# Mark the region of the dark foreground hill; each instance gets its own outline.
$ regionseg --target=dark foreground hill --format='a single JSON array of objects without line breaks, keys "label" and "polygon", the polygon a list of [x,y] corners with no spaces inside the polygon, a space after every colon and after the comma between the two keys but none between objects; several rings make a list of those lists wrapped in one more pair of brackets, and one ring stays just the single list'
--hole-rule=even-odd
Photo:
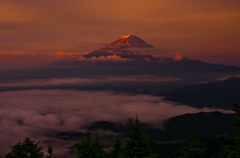
[{"label": "dark foreground hill", "polygon": [[[182,146],[188,146],[188,143],[191,141],[189,140],[187,141],[176,143],[168,142],[170,143],[160,143],[150,142],[151,146],[153,150],[151,151],[154,153],[161,154],[157,157],[160,158],[175,158],[182,156],[180,150],[182,150]],[[198,137],[198,139],[197,140],[203,144],[202,148],[206,148],[205,157],[203,158],[217,158],[225,144],[216,137]]]},{"label": "dark foreground hill", "polygon": [[165,97],[165,100],[183,103],[186,104],[200,108],[206,107],[210,107],[226,109],[232,109],[234,103],[240,104],[240,78],[233,78],[233,77],[224,81],[220,81],[213,83],[209,83],[194,85],[189,85],[179,89],[173,91],[168,93]]},{"label": "dark foreground hill", "polygon": [[[236,134],[235,132],[235,128],[232,124],[237,116],[234,114],[224,114],[219,112],[215,112],[207,113],[202,112],[195,114],[187,114],[175,117],[170,119],[164,123],[164,129],[157,128],[153,128],[153,127],[147,124],[143,124],[143,128],[147,137],[152,141],[172,141],[185,140],[190,139],[192,133],[194,133],[198,136],[207,136],[224,135],[224,134],[232,136]],[[131,130],[132,124],[133,126],[133,121],[130,119],[126,125],[116,123],[112,123],[105,121],[100,121],[96,122],[87,128],[91,131],[95,131],[99,130],[108,131],[117,134],[122,137],[127,137]],[[66,132],[57,134],[57,138],[64,139],[74,140],[81,139],[84,135],[83,133],[71,132]]]}]

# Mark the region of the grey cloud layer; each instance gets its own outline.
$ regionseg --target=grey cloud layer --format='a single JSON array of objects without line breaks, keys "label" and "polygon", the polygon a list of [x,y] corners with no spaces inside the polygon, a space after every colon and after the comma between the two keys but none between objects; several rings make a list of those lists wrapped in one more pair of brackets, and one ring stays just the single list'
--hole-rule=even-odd
[{"label": "grey cloud layer", "polygon": [[[27,91],[20,91],[0,92],[0,102],[0,140],[0,156],[4,156],[10,149],[10,146],[23,139],[26,137],[30,137],[36,141],[41,141],[45,148],[48,143],[53,145],[58,156],[58,157],[63,156],[68,153],[68,149],[65,148],[75,142],[59,140],[53,137],[59,132],[66,132],[70,131],[81,132],[85,132],[85,127],[96,121],[104,120],[112,122],[124,122],[129,118],[134,118],[137,113],[141,121],[153,124],[161,128],[161,122],[171,117],[187,113],[196,113],[202,111],[209,112],[217,110],[207,109],[198,109],[182,105],[178,105],[172,102],[163,101],[162,98],[148,95],[132,95],[110,92],[86,91],[64,90],[29,90]],[[230,111],[218,110],[224,112],[228,112]]]},{"label": "grey cloud layer", "polygon": [[180,78],[166,77],[160,77],[152,75],[138,75],[134,76],[115,76],[100,78],[64,78],[58,79],[54,78],[50,79],[39,79],[20,81],[9,81],[4,83],[0,83],[0,87],[20,87],[39,86],[54,86],[71,85],[75,85],[94,84],[104,84],[108,83],[127,82],[172,82],[181,80]]},{"label": "grey cloud layer", "polygon": [[240,77],[240,75],[235,75],[231,76],[227,76],[214,79],[217,81],[223,81],[228,79],[232,77],[238,77],[236,78]]}]

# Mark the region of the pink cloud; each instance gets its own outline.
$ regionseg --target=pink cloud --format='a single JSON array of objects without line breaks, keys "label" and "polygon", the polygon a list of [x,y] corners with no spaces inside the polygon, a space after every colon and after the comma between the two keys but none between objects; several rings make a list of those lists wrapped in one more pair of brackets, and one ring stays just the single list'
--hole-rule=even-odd
[{"label": "pink cloud", "polygon": [[0,147],[1,149],[0,156],[5,156],[6,153],[10,151],[10,147],[26,137],[29,137],[36,141],[42,141],[41,144],[46,150],[46,146],[50,143],[54,146],[55,153],[57,153],[59,158],[67,157],[68,151],[66,147],[71,145],[75,142],[56,139],[55,136],[58,132],[67,132],[71,131],[80,132],[86,132],[85,127],[96,121],[122,122],[123,123],[129,118],[134,119],[137,113],[142,122],[151,123],[158,127],[162,127],[161,121],[162,122],[171,117],[188,113],[197,113],[202,111],[206,112],[219,111],[227,113],[232,113],[232,110],[211,109],[207,108],[199,109],[176,103],[163,100],[163,97],[159,97],[147,95],[131,95],[118,93],[118,94],[106,91],[86,91],[64,90],[30,90],[26,91],[19,91],[1,92],[0,98],[1,102],[0,117],[1,118],[0,125],[0,140],[1,138]]}]

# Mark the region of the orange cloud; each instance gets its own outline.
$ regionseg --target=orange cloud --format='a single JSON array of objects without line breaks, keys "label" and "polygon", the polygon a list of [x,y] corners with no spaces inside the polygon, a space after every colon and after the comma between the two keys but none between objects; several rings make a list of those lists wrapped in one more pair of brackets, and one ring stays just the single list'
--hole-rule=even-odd
[{"label": "orange cloud", "polygon": [[19,52],[13,52],[13,54],[19,54],[23,52],[21,51],[17,51]]},{"label": "orange cloud", "polygon": [[16,52],[8,53],[4,53],[8,55],[23,56],[36,56],[38,53],[37,52],[33,54],[29,53],[26,53],[22,51],[18,51]]},{"label": "orange cloud", "polygon": [[1,52],[0,51],[0,55],[9,55],[9,53]]},{"label": "orange cloud", "polygon": [[182,56],[180,55],[176,55],[176,57],[172,60],[178,61],[182,60]]},{"label": "orange cloud", "polygon": [[[58,51],[54,54],[51,54],[51,56],[70,56],[80,54],[78,53],[68,53],[60,51]],[[45,55],[49,54],[47,52],[46,51]]]},{"label": "orange cloud", "polygon": [[0,55],[4,55],[19,56],[30,56],[34,57],[39,56],[68,56],[72,57],[71,56],[75,57],[79,56],[79,52],[73,53],[68,53],[60,51],[58,51],[54,53],[50,54],[52,53],[47,52],[43,53],[38,53],[38,52],[31,54],[33,53],[26,53],[22,51],[18,51],[16,52],[9,53],[5,52],[0,52]]},{"label": "orange cloud", "polygon": [[35,52],[37,53],[32,54],[32,56],[35,56],[39,53]]},{"label": "orange cloud", "polygon": [[116,55],[112,55],[114,56],[106,56],[108,57],[101,56],[97,58],[97,57],[86,58],[81,56],[82,57],[77,58],[78,61],[89,61],[93,62],[100,61],[107,61],[118,62],[122,62],[134,60],[132,59],[122,58]]},{"label": "orange cloud", "polygon": [[0,52],[0,55],[13,55],[20,56],[24,56],[31,55],[29,53],[25,53],[22,51],[19,51],[10,53],[4,52]]},{"label": "orange cloud", "polygon": [[61,51],[57,51],[55,54],[51,54],[51,56],[62,56],[66,54],[66,53]]},{"label": "orange cloud", "polygon": [[17,51],[19,52],[14,52],[11,54],[18,55],[28,55],[28,53],[24,53],[23,51]]}]

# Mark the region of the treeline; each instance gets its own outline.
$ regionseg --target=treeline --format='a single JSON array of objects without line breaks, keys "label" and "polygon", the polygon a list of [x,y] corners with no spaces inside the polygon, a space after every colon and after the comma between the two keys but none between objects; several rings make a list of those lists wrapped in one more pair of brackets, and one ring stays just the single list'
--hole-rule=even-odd
[{"label": "treeline", "polygon": [[[168,158],[205,158],[209,157],[209,152],[208,148],[213,148],[214,146],[216,150],[210,150],[213,152],[218,152],[211,154],[211,158],[240,158],[240,119],[236,119],[233,124],[237,126],[236,130],[238,134],[234,137],[231,137],[222,135],[214,137],[212,140],[216,142],[217,139],[220,143],[216,144],[212,144],[211,141],[207,141],[207,143],[204,143],[200,140],[193,133],[191,140],[187,142],[178,144],[158,144],[153,142],[149,142],[145,136],[143,131],[141,127],[142,125],[139,120],[137,115],[135,121],[132,127],[132,131],[126,141],[125,146],[117,137],[112,147],[114,148],[110,151],[103,150],[105,144],[101,144],[99,136],[97,132],[92,140],[89,132],[88,132],[85,139],[70,146],[69,149],[76,149],[78,158],[162,158],[160,157]],[[22,142],[20,141],[15,145],[11,147],[12,151],[7,154],[4,158],[58,158],[54,153],[53,147],[49,145],[47,151],[47,156],[44,155],[42,146],[39,146],[39,142],[35,143],[36,142],[27,138]],[[233,109],[238,116],[240,116],[240,105],[234,104],[235,109]]]}]

